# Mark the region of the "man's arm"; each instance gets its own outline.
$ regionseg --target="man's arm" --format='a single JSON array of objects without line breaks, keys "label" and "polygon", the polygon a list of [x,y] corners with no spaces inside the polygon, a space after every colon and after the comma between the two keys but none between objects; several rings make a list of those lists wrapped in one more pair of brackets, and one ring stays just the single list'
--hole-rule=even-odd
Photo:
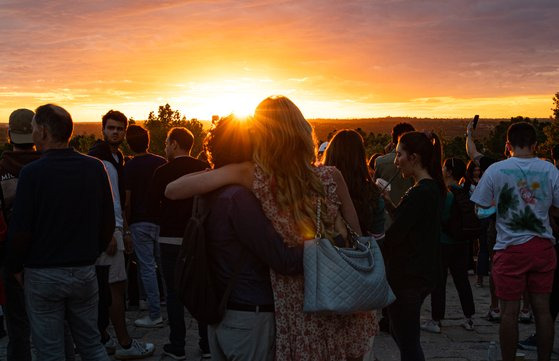
[{"label": "man's arm", "polygon": [[266,217],[257,198],[247,189],[243,189],[239,188],[232,197],[228,213],[229,213],[230,222],[241,242],[250,249],[253,253],[274,270],[279,273],[288,275],[299,274],[303,273],[303,246],[292,247],[288,247],[284,242],[280,235],[276,232],[271,222]]},{"label": "man's arm", "polygon": [[155,171],[149,183],[147,194],[147,206],[149,217],[158,223],[160,218],[161,212],[161,206],[164,195],[165,189],[165,185],[162,185],[160,168],[155,170]]}]

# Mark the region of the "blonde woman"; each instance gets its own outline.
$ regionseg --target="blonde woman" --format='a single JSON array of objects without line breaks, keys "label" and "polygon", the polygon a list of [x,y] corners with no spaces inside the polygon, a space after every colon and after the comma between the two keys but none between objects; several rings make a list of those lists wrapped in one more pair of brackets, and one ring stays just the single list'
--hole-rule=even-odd
[{"label": "blonde woman", "polygon": [[[251,131],[254,143],[253,162],[231,165],[213,171],[180,178],[168,185],[165,196],[172,199],[186,198],[216,189],[227,184],[236,183],[251,189],[261,203],[266,216],[271,220],[276,230],[288,245],[294,246],[314,237],[316,230],[317,200],[321,199],[321,225],[329,239],[337,235],[335,223],[340,213],[355,230],[360,231],[358,219],[346,185],[341,174],[333,167],[313,167],[316,157],[313,129],[293,102],[282,96],[275,96],[264,99],[256,108]],[[367,340],[377,332],[377,322],[373,312],[340,315],[325,313],[303,313],[303,276],[283,276],[272,271],[270,273],[274,295],[276,324],[276,360],[360,360],[369,348]]]}]

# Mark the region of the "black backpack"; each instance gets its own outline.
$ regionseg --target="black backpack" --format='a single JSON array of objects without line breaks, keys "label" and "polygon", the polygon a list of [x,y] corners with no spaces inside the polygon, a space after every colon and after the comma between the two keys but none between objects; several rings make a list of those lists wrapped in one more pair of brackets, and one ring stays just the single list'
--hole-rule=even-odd
[{"label": "black backpack", "polygon": [[454,201],[451,208],[451,212],[449,220],[443,226],[443,230],[452,238],[457,241],[468,241],[476,239],[482,234],[483,230],[481,222],[477,217],[475,210],[475,204],[470,201],[469,192],[462,188],[450,187],[449,190],[454,194]]},{"label": "black backpack", "polygon": [[208,260],[207,248],[204,225],[205,221],[209,214],[209,208],[207,204],[207,200],[200,196],[194,196],[192,214],[186,226],[182,244],[175,268],[175,289],[180,300],[195,319],[201,323],[212,324],[220,322],[224,315],[228,298],[241,267],[243,255],[239,261],[232,277],[229,282],[222,298],[218,296]]}]

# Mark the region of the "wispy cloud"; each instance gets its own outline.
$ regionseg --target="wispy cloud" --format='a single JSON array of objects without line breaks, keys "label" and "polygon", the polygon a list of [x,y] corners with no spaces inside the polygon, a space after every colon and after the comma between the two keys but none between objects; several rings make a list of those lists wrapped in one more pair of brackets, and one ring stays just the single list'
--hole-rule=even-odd
[{"label": "wispy cloud", "polygon": [[[559,42],[556,20],[559,16],[559,3],[555,0],[346,0],[302,0],[294,1],[253,0],[243,1],[229,0],[107,1],[51,1],[13,0],[3,2],[0,11],[0,82],[0,120],[9,114],[9,107],[25,102],[37,104],[45,99],[56,99],[78,106],[82,101],[144,104],[171,97],[183,84],[198,83],[216,84],[217,79],[258,79],[268,84],[265,88],[337,105],[336,99],[360,99],[346,102],[365,112],[377,104],[418,104],[417,99],[479,99],[508,98],[526,94],[550,95],[557,91]],[[186,85],[185,91],[195,92],[195,88]],[[433,107],[433,116],[442,109]],[[542,107],[541,116],[550,109]]]}]

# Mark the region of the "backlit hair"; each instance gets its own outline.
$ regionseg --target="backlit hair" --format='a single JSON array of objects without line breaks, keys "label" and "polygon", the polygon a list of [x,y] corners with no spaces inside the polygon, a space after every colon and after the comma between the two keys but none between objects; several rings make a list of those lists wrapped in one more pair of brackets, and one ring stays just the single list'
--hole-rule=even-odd
[{"label": "backlit hair", "polygon": [[[256,108],[253,121],[254,153],[254,160],[271,179],[275,198],[281,211],[289,212],[292,216],[299,233],[303,239],[313,238],[316,230],[316,206],[318,197],[322,198],[322,214],[325,214],[325,191],[321,181],[313,169],[316,158],[315,138],[313,128],[306,120],[297,106],[290,100],[283,96],[272,96],[263,100]],[[326,231],[331,230],[331,224],[323,224],[322,229]]]}]

